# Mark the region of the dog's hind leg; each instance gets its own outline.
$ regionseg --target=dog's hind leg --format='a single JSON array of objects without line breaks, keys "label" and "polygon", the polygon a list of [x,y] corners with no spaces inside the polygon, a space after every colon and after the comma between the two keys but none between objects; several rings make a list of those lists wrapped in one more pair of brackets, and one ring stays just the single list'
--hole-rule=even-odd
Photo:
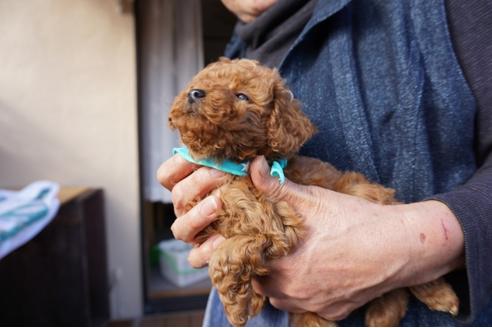
[{"label": "dog's hind leg", "polygon": [[393,290],[370,302],[365,315],[365,322],[368,327],[391,327],[398,326],[401,320],[404,316],[406,312],[408,303],[409,295],[406,289],[399,289]]},{"label": "dog's hind leg", "polygon": [[458,315],[459,305],[459,299],[449,283],[448,283],[443,278],[436,279],[436,280],[410,288],[410,290],[415,297],[425,304],[432,310],[450,313],[454,316]]},{"label": "dog's hind leg", "polygon": [[289,325],[292,327],[336,327],[336,322],[327,320],[316,314],[311,312],[307,312],[303,313],[291,313],[289,317]]}]

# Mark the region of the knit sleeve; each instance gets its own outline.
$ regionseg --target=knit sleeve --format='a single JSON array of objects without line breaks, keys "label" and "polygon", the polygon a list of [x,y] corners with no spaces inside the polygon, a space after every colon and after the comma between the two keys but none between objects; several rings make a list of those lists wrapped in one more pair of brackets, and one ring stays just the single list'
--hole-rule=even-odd
[{"label": "knit sleeve", "polygon": [[433,198],[446,204],[452,211],[460,222],[464,234],[466,269],[466,279],[459,279],[459,273],[454,275],[459,281],[465,283],[453,284],[459,295],[461,304],[459,319],[470,323],[491,300],[492,282],[492,263],[491,259],[492,249],[492,155],[489,159],[482,167],[466,184],[450,192],[434,196]]},{"label": "knit sleeve", "polygon": [[476,134],[476,149],[478,169],[468,182],[447,193],[432,197],[446,204],[453,212],[459,221],[464,232],[466,271],[465,284],[455,285],[456,289],[462,290],[460,312],[460,319],[470,323],[492,300],[492,262],[491,258],[492,250],[492,91],[492,56],[492,3],[487,0],[446,0],[446,6],[449,28],[455,52],[462,68],[464,74],[477,101]]}]

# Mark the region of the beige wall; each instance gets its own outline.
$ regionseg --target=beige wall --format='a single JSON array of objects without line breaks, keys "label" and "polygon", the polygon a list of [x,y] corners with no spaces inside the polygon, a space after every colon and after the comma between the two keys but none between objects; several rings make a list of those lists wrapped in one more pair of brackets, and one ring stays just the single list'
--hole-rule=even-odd
[{"label": "beige wall", "polygon": [[141,280],[138,195],[136,98],[134,22],[132,14],[119,14],[116,0],[0,0],[0,186],[23,185],[37,179],[51,179],[66,185],[100,186],[105,190],[110,272],[118,279],[111,292],[113,318],[131,317],[141,313]]}]

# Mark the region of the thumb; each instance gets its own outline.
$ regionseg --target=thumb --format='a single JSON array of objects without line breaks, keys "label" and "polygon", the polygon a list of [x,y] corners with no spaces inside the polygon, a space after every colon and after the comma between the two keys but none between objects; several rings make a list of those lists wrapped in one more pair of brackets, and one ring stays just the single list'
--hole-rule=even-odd
[{"label": "thumb", "polygon": [[287,179],[282,185],[279,181],[279,179],[270,175],[270,168],[264,156],[260,156],[255,158],[250,165],[250,176],[253,183],[256,188],[263,193],[270,199],[274,201],[278,201],[283,200],[291,202],[303,196],[303,186],[298,185]]}]

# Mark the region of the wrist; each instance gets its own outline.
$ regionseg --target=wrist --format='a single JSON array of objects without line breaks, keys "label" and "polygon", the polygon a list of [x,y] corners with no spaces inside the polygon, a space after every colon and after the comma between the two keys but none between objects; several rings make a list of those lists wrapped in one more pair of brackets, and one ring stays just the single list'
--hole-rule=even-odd
[{"label": "wrist", "polygon": [[403,286],[409,286],[424,283],[435,279],[463,265],[464,261],[464,241],[463,232],[457,219],[450,209],[444,204],[438,201],[431,200],[416,203],[394,206],[400,208],[404,213],[402,217],[405,228],[405,239],[408,243],[409,259],[401,284]]}]

